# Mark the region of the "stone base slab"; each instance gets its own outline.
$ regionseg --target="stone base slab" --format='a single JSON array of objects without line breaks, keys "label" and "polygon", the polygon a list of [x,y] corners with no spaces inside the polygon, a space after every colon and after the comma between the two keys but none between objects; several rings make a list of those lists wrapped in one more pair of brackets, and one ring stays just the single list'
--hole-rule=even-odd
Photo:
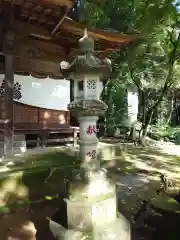
[{"label": "stone base slab", "polygon": [[100,228],[96,228],[93,232],[86,232],[76,231],[68,229],[66,229],[60,225],[50,220],[49,225],[49,227],[55,238],[55,239],[60,240],[121,240],[119,239],[126,240],[130,240],[131,238],[130,224],[128,220],[123,216],[120,213],[119,216],[116,221],[112,222],[112,223],[107,225]]},{"label": "stone base slab", "polygon": [[[25,135],[21,134],[17,134],[19,135],[13,135],[13,148],[14,154],[20,154],[26,152],[26,142]],[[0,136],[0,156],[3,156],[4,154],[4,136],[2,133]]]},{"label": "stone base slab", "polygon": [[82,180],[84,179],[74,180],[69,184],[68,192],[68,199],[65,200],[67,205],[67,230],[60,225],[51,221],[50,222],[50,228],[52,232],[56,239],[77,240],[83,240],[87,239],[92,240],[111,240],[109,239],[119,240],[121,235],[123,240],[130,240],[130,227],[128,221],[121,215],[117,218],[117,207],[116,188],[113,182],[107,178],[106,173],[101,169],[98,171],[88,171],[88,181]]}]

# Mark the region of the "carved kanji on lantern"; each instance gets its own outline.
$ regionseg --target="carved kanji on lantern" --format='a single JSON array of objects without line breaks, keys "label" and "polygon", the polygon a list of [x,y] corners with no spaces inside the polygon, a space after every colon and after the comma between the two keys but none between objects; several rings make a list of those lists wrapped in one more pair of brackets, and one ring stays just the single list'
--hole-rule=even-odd
[{"label": "carved kanji on lantern", "polygon": [[96,150],[92,150],[92,152],[88,152],[87,155],[88,156],[92,159],[95,159],[96,157]]},{"label": "carved kanji on lantern", "polygon": [[89,125],[86,132],[88,135],[93,135],[91,134],[96,133],[96,126],[94,124],[93,126]]}]

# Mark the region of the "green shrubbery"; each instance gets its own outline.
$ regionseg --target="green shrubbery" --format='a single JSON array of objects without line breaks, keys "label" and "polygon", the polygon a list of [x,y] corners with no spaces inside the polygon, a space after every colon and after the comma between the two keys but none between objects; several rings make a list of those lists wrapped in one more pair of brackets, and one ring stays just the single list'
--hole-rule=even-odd
[{"label": "green shrubbery", "polygon": [[153,127],[152,130],[152,137],[154,137],[158,139],[162,139],[163,137],[163,139],[168,141],[172,141],[178,144],[180,144],[180,127],[173,127],[166,125],[165,126],[157,127]]}]

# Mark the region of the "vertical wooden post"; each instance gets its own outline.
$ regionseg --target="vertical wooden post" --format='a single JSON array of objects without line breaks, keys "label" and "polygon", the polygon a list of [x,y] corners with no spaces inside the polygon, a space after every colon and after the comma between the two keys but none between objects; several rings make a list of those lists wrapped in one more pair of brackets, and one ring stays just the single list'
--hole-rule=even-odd
[{"label": "vertical wooden post", "polygon": [[13,109],[13,93],[14,79],[14,75],[13,56],[17,47],[17,42],[18,38],[14,31],[13,32],[14,14],[14,1],[3,1],[2,9],[2,13],[3,35],[3,52],[5,55],[5,84],[4,105],[4,120],[5,118],[4,127],[4,155],[5,157],[9,157],[13,155],[13,124],[14,126],[13,120],[14,116]]},{"label": "vertical wooden post", "polygon": [[4,104],[4,116],[5,120],[4,129],[4,155],[5,157],[9,157],[13,155],[13,128],[14,124],[13,119],[14,119],[13,98],[13,94],[14,78],[13,59],[13,57],[14,56],[6,54],[8,55],[5,55],[5,85]]}]

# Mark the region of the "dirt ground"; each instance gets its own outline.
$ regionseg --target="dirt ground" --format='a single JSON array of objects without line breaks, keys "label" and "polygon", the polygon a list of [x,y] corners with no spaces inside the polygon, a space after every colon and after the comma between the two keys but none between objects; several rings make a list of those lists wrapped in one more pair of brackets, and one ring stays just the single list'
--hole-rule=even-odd
[{"label": "dirt ground", "polygon": [[[52,216],[56,211],[58,207],[58,200],[52,201],[30,206],[13,213],[1,215],[0,218],[0,239],[3,240],[54,240],[54,239],[50,231],[49,231],[47,216]],[[150,209],[146,216],[142,216],[140,220],[136,226],[132,224],[132,240],[142,240],[140,239],[149,240],[157,240],[161,239],[174,240],[178,240],[180,235],[179,222],[180,224],[180,215],[175,215],[171,213],[164,213]]]},{"label": "dirt ground", "polygon": [[21,209],[16,212],[12,212],[7,214],[1,214],[0,217],[0,239],[3,240],[54,240],[54,239],[50,231],[48,226],[49,222],[46,218],[46,217],[50,217],[56,212],[58,205],[58,201],[52,201],[50,202],[48,201],[44,203],[29,205],[31,206],[27,207]]},{"label": "dirt ground", "polygon": [[[158,185],[157,177],[152,174],[162,171],[175,178],[180,177],[180,160],[179,153],[176,155],[168,152],[159,152],[155,150],[144,150],[136,148],[138,149],[129,149],[125,156],[124,160],[116,159],[116,169],[120,168],[120,172],[115,174],[112,172],[115,182],[118,183],[118,190],[120,193],[120,198],[118,202],[119,211],[125,215],[129,220],[133,215],[139,207],[139,201],[145,198],[154,198],[155,194],[154,190]],[[49,229],[47,217],[52,217],[59,207],[59,199],[55,199],[50,201],[45,201],[41,203],[36,203],[16,208],[8,213],[0,213],[0,240],[52,240],[54,239]],[[162,239],[173,240],[179,239],[180,233],[179,228],[180,220],[179,213],[169,213],[168,211],[162,212],[161,209],[155,209],[150,208],[139,220],[138,224],[132,225],[132,240],[158,240]],[[44,183],[44,179],[46,179],[49,173],[43,173],[40,179],[39,173],[34,176],[25,177],[23,180],[24,185],[28,188],[32,200],[38,199],[42,197],[40,193],[45,184],[44,197],[49,193],[49,190],[53,190],[53,194],[58,192],[61,172],[57,171],[51,177],[48,183]],[[59,161],[59,156],[57,156],[57,161]],[[163,195],[160,202],[164,199]],[[37,187],[37,180],[39,184]],[[133,193],[139,193],[136,195]]]}]

